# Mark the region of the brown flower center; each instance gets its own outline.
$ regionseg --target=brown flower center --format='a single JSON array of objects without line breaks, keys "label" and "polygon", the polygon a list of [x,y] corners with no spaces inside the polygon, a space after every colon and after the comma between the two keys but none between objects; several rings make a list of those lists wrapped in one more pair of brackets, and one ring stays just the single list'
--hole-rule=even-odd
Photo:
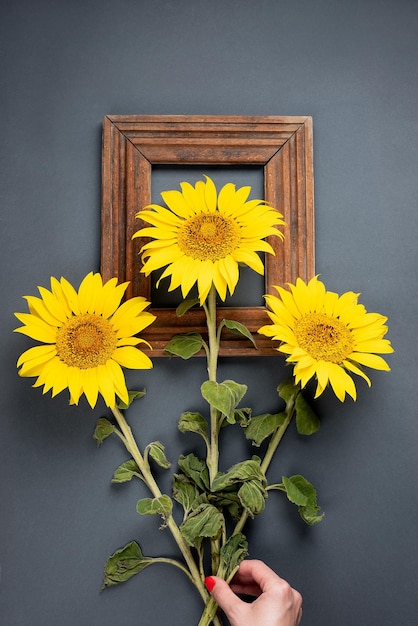
[{"label": "brown flower center", "polygon": [[215,261],[225,257],[229,254],[239,245],[240,239],[240,230],[238,224],[233,220],[227,218],[216,212],[196,215],[185,222],[179,230],[178,239],[178,244],[180,248],[185,254],[201,261],[208,260]]},{"label": "brown flower center", "polygon": [[112,356],[117,344],[117,340],[115,332],[110,322],[97,315],[88,313],[72,317],[63,327],[57,329],[57,335],[56,344],[58,355],[63,362],[67,365],[83,369],[92,368],[105,363]]},{"label": "brown flower center", "polygon": [[339,364],[347,358],[352,352],[354,345],[354,341],[350,330],[338,319],[323,313],[309,313],[301,317],[295,324],[295,334],[299,345],[309,353],[314,359],[327,361]]}]

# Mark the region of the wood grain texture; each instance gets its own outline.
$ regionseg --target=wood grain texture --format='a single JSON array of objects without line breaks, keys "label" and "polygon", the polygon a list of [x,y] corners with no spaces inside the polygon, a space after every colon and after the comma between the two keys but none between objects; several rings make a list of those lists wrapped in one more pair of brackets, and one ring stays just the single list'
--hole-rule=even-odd
[{"label": "wood grain texture", "polygon": [[[136,212],[151,202],[152,170],[155,165],[177,165],[260,166],[264,173],[264,199],[282,213],[286,222],[284,242],[275,237],[269,240],[277,255],[265,255],[265,293],[275,293],[273,286],[294,282],[298,276],[306,280],[314,276],[314,195],[312,118],[308,116],[198,116],[107,115],[103,122],[102,173],[102,224],[101,269],[104,281],[116,276],[119,281],[130,281],[126,297],[141,295],[151,300],[151,280],[140,273],[141,265],[139,250],[147,240],[131,237],[141,226],[141,221],[135,218]],[[179,319],[173,309],[151,309],[158,319],[142,337],[152,344],[152,357],[164,355],[164,347],[174,334],[196,330],[206,334],[204,314],[199,310],[192,310]],[[270,339],[256,334],[257,350],[243,337],[225,332],[221,348],[221,356],[256,356],[277,354]],[[254,334],[268,319],[265,308],[261,307],[218,308],[218,318],[232,319],[241,322]]]}]

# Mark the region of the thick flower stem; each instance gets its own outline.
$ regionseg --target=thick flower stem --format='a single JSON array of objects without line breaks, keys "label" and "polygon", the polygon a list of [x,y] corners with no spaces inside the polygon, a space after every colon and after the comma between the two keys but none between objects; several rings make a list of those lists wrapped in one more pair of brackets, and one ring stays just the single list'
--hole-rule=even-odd
[{"label": "thick flower stem", "polygon": [[[162,496],[161,490],[155,480],[137,445],[131,430],[122,413],[116,406],[112,410],[114,416],[123,434],[125,446],[138,466],[147,485],[154,497],[158,498]],[[171,532],[188,566],[192,579],[204,602],[207,603],[210,597],[204,585],[198,568],[189,548],[182,535],[173,517],[169,515],[166,521],[167,526]]]},{"label": "thick flower stem", "polygon": [[[216,382],[217,376],[217,366],[219,350],[219,340],[217,335],[216,320],[216,290],[212,284],[211,289],[204,307],[206,317],[208,332],[208,344],[209,346],[207,367],[209,380]],[[218,410],[211,405],[210,408],[210,444],[208,452],[208,466],[211,485],[218,471],[219,449],[218,451],[219,417]]]}]

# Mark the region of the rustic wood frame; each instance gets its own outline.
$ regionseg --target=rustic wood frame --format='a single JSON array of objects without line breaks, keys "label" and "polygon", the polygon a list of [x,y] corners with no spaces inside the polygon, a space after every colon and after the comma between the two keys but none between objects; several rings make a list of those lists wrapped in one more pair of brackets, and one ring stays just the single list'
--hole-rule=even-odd
[{"label": "rustic wood frame", "polygon": [[[275,250],[276,256],[267,254],[265,262],[265,293],[276,293],[273,286],[295,281],[298,276],[306,280],[314,276],[314,219],[312,118],[308,116],[201,116],[107,115],[103,122],[102,173],[102,227],[101,270],[104,281],[116,276],[119,281],[130,281],[126,297],[141,295],[151,299],[151,279],[140,273],[141,263],[139,251],[146,240],[131,237],[142,225],[134,215],[151,201],[152,169],[154,165],[216,165],[261,166],[264,171],[265,200],[282,213],[286,222],[284,243],[275,236],[269,241]],[[174,309],[151,309],[158,318],[147,331],[140,335],[153,346],[152,356],[164,356],[164,347],[173,335],[196,330],[205,335],[206,330],[204,312],[194,308],[178,319]],[[226,356],[256,356],[277,354],[269,338],[259,335],[255,337],[258,349],[240,335],[224,333],[220,354]],[[253,334],[268,321],[265,307],[219,307],[218,317],[242,322]]]}]

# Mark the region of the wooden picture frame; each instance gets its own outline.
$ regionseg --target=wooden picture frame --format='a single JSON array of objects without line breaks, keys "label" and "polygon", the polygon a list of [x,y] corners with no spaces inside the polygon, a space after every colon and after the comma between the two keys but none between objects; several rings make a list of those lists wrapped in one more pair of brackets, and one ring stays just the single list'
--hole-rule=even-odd
[{"label": "wooden picture frame", "polygon": [[[102,220],[101,271],[104,281],[116,276],[119,281],[130,281],[126,297],[141,295],[151,299],[151,279],[140,272],[141,264],[139,251],[146,240],[131,237],[142,225],[134,215],[151,201],[152,171],[156,165],[260,166],[264,174],[264,199],[282,214],[286,223],[284,241],[272,236],[270,243],[275,250],[276,255],[265,254],[265,293],[276,293],[272,286],[294,282],[298,276],[306,280],[314,276],[314,219],[312,118],[308,116],[206,116],[107,115],[103,122],[102,173]],[[220,354],[226,356],[256,356],[277,354],[269,338],[256,334],[258,329],[269,321],[265,307],[219,307],[218,317],[240,321],[254,334],[258,350],[241,335],[224,333]],[[164,347],[173,335],[197,330],[205,335],[206,329],[204,313],[201,309],[192,309],[178,319],[174,309],[164,308],[150,309],[158,318],[141,336],[153,346],[152,357],[164,355]]]}]

